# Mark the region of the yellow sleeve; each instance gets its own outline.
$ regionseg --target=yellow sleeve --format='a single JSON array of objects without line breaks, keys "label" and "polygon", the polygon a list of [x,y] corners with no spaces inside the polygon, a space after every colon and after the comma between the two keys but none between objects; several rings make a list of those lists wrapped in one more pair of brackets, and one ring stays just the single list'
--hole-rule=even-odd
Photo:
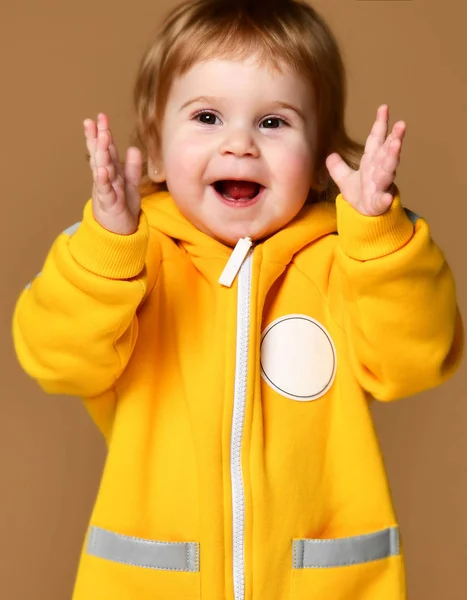
[{"label": "yellow sleeve", "polygon": [[[13,336],[16,353],[22,367],[48,393],[77,395],[83,397],[97,396],[112,386],[127,364],[133,350],[138,334],[137,309],[146,292],[148,277],[146,262],[149,239],[149,229],[146,215],[142,211],[138,229],[133,235],[119,235],[105,230],[93,218],[91,202],[87,202],[81,222],[58,236],[47,257],[42,271],[21,294],[16,305],[13,318]],[[157,268],[158,256],[153,268]]]},{"label": "yellow sleeve", "polygon": [[331,306],[338,307],[338,319],[345,332],[353,369],[362,387],[376,399],[386,401],[405,397],[439,385],[452,375],[460,362],[463,346],[463,327],[457,305],[455,283],[449,267],[441,251],[431,238],[428,224],[422,219],[402,208],[398,191],[393,204],[385,214],[377,217],[369,217],[359,214],[340,194],[336,201],[338,232],[338,239],[328,290]]}]

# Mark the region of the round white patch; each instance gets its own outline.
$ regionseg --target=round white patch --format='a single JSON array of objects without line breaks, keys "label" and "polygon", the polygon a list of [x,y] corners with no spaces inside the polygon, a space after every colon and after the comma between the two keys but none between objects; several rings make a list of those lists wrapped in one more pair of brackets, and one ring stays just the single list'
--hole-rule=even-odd
[{"label": "round white patch", "polygon": [[277,319],[268,326],[262,335],[261,348],[261,375],[270,387],[283,396],[298,401],[309,401],[317,399],[326,393],[333,383],[336,371],[336,354],[334,344],[327,330],[317,321],[305,315],[297,314],[291,314]]}]

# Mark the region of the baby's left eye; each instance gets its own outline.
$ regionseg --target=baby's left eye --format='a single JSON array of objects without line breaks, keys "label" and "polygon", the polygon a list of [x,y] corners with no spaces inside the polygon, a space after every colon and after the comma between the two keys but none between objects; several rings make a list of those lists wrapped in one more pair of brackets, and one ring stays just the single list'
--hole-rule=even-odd
[{"label": "baby's left eye", "polygon": [[216,120],[220,122],[217,116],[217,115],[212,112],[208,111],[203,111],[201,112],[196,114],[195,117],[200,123],[208,125],[213,125],[217,124]]},{"label": "baby's left eye", "polygon": [[282,125],[287,125],[287,123],[282,119],[278,117],[267,117],[267,118],[263,120],[260,126],[264,128],[278,128]]}]

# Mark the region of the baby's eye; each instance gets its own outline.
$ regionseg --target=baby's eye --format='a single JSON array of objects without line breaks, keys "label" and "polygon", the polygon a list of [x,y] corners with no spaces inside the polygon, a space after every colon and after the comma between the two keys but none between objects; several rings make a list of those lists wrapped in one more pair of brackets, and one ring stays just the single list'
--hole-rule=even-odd
[{"label": "baby's eye", "polygon": [[263,128],[278,128],[282,125],[287,125],[287,123],[282,119],[278,117],[268,117],[262,121],[261,126],[263,126]]},{"label": "baby's eye", "polygon": [[204,111],[197,114],[195,117],[200,123],[205,124],[212,125],[217,124],[215,120],[219,118],[213,113],[208,111]]}]

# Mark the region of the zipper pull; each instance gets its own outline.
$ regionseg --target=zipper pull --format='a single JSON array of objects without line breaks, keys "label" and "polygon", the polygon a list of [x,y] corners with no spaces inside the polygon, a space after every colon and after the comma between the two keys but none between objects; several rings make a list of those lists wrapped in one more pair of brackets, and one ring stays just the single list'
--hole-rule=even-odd
[{"label": "zipper pull", "polygon": [[243,263],[247,256],[252,244],[252,239],[248,237],[239,239],[218,281],[222,285],[230,288]]}]

